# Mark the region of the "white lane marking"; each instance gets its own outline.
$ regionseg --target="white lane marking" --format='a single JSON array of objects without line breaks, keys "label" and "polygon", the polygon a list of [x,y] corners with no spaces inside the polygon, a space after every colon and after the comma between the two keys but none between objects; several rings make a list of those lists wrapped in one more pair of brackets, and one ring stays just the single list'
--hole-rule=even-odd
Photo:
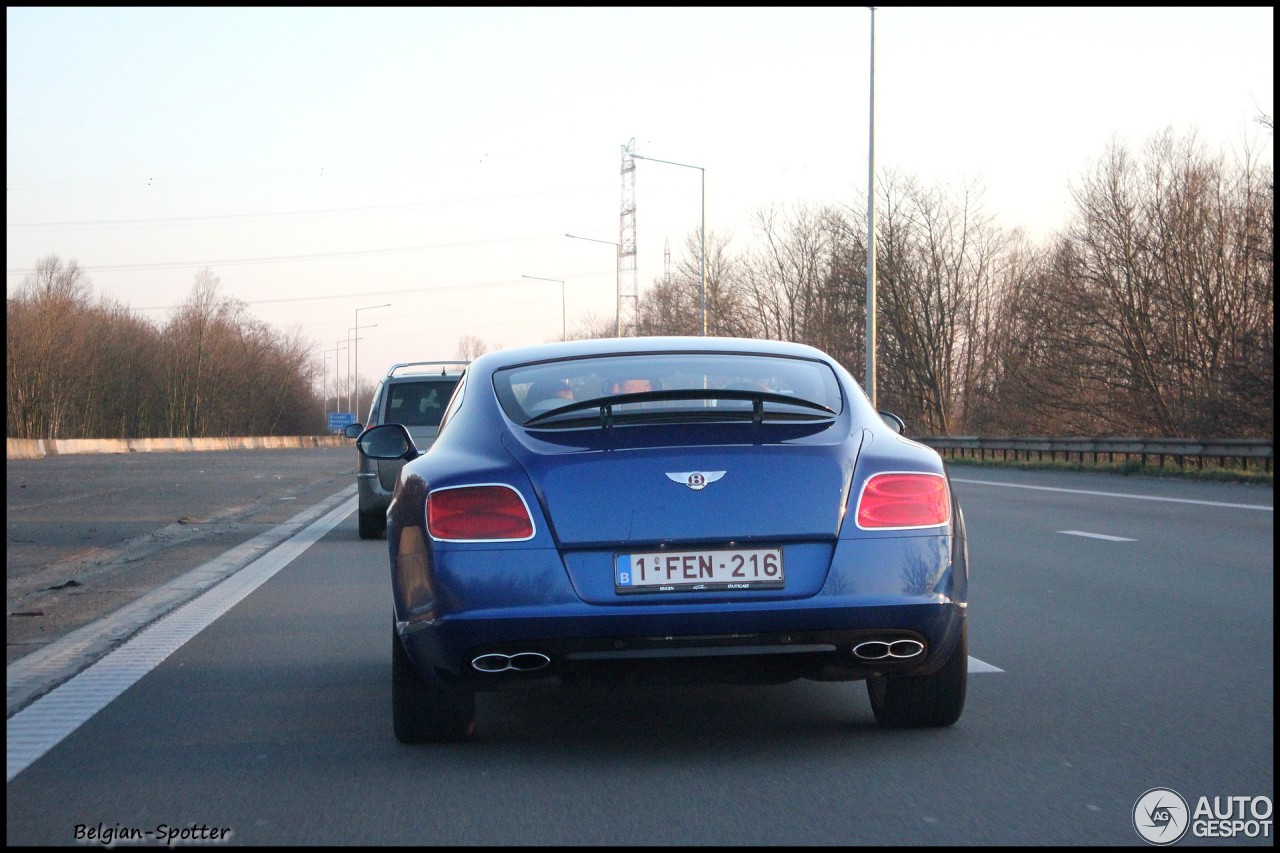
[{"label": "white lane marking", "polygon": [[141,630],[247,566],[299,532],[356,492],[353,484],[316,504],[308,506],[297,515],[155,589],[133,602],[38,649],[6,666],[6,718],[29,703],[124,644]]},{"label": "white lane marking", "polygon": [[1110,535],[1071,530],[1056,531],[1061,534],[1118,542],[1133,542],[1138,540],[1129,538]]},{"label": "white lane marking", "polygon": [[1070,493],[1141,500],[1147,500],[1252,510],[1266,511],[1270,512],[1274,511],[1274,506],[1243,504],[1163,497],[1051,487],[962,479],[953,477],[952,482],[1002,487]]},{"label": "white lane marking", "polygon": [[87,669],[7,719],[7,782],[23,771],[192,638],[258,588],[355,511],[359,499],[353,496],[297,534],[216,586],[169,614]]},{"label": "white lane marking", "polygon": [[[7,719],[6,739],[8,783],[181,647],[294,560],[356,510],[358,499],[354,496],[288,540],[143,631],[110,654]],[[967,663],[969,673],[1003,673],[1002,669],[970,656]]]}]

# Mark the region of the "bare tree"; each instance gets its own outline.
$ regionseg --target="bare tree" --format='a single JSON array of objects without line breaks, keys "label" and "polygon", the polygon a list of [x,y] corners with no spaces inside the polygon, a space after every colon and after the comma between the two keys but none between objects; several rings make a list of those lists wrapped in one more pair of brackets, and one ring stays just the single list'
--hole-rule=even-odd
[{"label": "bare tree", "polygon": [[1221,435],[1242,419],[1270,424],[1271,418],[1245,415],[1256,405],[1239,397],[1240,369],[1250,375],[1250,387],[1270,386],[1273,373],[1269,356],[1264,368],[1247,369],[1259,355],[1270,354],[1273,331],[1273,237],[1268,233],[1273,195],[1258,164],[1246,162],[1230,168],[1222,157],[1209,156],[1192,134],[1179,140],[1168,131],[1149,142],[1143,160],[1135,160],[1125,147],[1113,143],[1093,172],[1071,189],[1078,208],[1065,252],[1065,297],[1085,312],[1090,322],[1074,328],[1065,345],[1079,347],[1093,358],[1083,369],[1103,395],[1101,402],[1145,433],[1160,435]]},{"label": "bare tree", "polygon": [[845,215],[830,211],[830,251],[825,279],[818,291],[812,314],[808,322],[808,343],[829,353],[852,372],[859,373],[858,366],[865,363],[866,303],[866,232],[864,203],[861,215]]},{"label": "bare tree", "polygon": [[697,281],[691,283],[684,277],[667,281],[657,280],[643,293],[638,301],[635,326],[636,336],[655,335],[698,335],[701,331],[701,319],[698,289],[700,285]]},{"label": "bare tree", "polygon": [[64,264],[55,254],[39,259],[33,273],[24,280],[16,296],[8,300],[6,333],[7,415],[9,434],[21,437],[75,437],[76,423],[85,393],[85,377],[80,370],[86,338],[85,314],[89,309],[90,284],[75,261]]},{"label": "bare tree", "polygon": [[8,435],[29,438],[124,438],[180,435],[299,434],[313,424],[317,401],[311,385],[314,368],[299,330],[287,336],[250,317],[243,301],[219,298],[217,278],[207,269],[197,274],[191,297],[161,329],[111,299],[91,300],[91,286],[78,266],[49,255],[7,301],[6,355]]},{"label": "bare tree", "polygon": [[588,314],[571,329],[568,336],[568,340],[582,340],[614,338],[616,330],[616,319],[612,317],[604,317]]},{"label": "bare tree", "polygon": [[190,437],[202,434],[202,382],[208,368],[207,359],[210,330],[216,321],[219,304],[217,293],[219,282],[210,270],[203,268],[197,272],[189,298],[177,311],[165,327],[165,339],[169,346],[168,359],[169,371],[166,392],[168,403],[167,424],[169,435]]},{"label": "bare tree", "polygon": [[[702,334],[702,243],[695,231],[685,237],[683,252],[668,280],[656,280],[640,298],[637,308],[636,335],[688,335],[697,336]],[[741,270],[739,261],[730,251],[731,236],[708,231],[706,250],[706,304],[707,334],[751,338],[753,330],[742,310],[738,284]]]},{"label": "bare tree", "polygon": [[965,422],[974,404],[972,393],[981,389],[990,356],[987,336],[995,323],[990,308],[1008,238],[979,207],[980,189],[966,186],[954,197],[943,189],[922,187],[915,179],[892,176],[881,183],[883,214],[878,221],[877,294],[879,364],[883,367],[883,396],[886,405],[918,424],[919,431],[946,434]]},{"label": "bare tree", "polygon": [[488,351],[488,347],[479,337],[469,334],[465,334],[459,338],[457,349],[457,355],[459,359],[469,361],[473,360],[479,356],[484,354]]},{"label": "bare tree", "polygon": [[741,289],[742,298],[761,337],[778,340],[809,342],[821,315],[820,306],[823,291],[827,284],[835,245],[843,229],[837,214],[829,209],[797,205],[786,213],[772,207],[758,210],[753,217],[760,242],[745,258]]},{"label": "bare tree", "polygon": [[158,329],[150,322],[135,315],[124,304],[101,298],[86,315],[88,344],[79,368],[86,376],[87,388],[80,419],[79,433],[84,437],[148,437],[162,434],[158,427],[159,417],[163,410],[163,347]]}]

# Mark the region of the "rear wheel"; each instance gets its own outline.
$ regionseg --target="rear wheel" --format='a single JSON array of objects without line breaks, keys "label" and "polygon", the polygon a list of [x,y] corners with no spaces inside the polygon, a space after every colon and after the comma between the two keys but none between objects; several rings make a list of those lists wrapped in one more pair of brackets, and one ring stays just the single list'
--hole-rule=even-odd
[{"label": "rear wheel", "polygon": [[872,677],[867,679],[867,689],[875,717],[880,726],[898,728],[943,727],[951,725],[959,719],[964,707],[967,683],[967,622],[961,626],[960,636],[951,655],[941,669],[931,675],[922,676]]},{"label": "rear wheel", "polygon": [[358,519],[359,535],[361,539],[375,539],[385,537],[386,527],[386,518],[384,513],[358,511]]},{"label": "rear wheel", "polygon": [[411,661],[393,627],[392,636],[392,705],[394,732],[397,739],[403,743],[411,744],[464,741],[473,734],[475,726],[475,694],[471,691],[449,691],[422,676]]}]

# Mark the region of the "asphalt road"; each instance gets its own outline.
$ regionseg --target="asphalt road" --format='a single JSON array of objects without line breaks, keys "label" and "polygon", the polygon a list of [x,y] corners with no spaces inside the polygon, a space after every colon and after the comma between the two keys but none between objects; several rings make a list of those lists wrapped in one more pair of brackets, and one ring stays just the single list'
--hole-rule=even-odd
[{"label": "asphalt road", "polygon": [[139,598],[147,592],[296,515],[300,510],[347,487],[354,488],[355,446],[344,448],[231,451],[192,453],[82,454],[6,462],[7,664]]},{"label": "asphalt road", "polygon": [[[863,685],[802,682],[766,688],[562,689],[552,687],[481,694],[475,743],[406,747],[391,736],[386,544],[359,540],[349,500],[329,500],[282,546],[254,561],[231,580],[249,574],[296,539],[304,541],[224,610],[123,686],[120,693],[10,778],[7,788],[7,839],[10,845],[92,843],[88,830],[153,832],[163,825],[235,844],[683,844],[688,845],[1063,844],[1144,846],[1133,825],[1135,802],[1148,789],[1167,786],[1187,798],[1274,797],[1273,510],[1271,488],[958,467],[952,472],[970,530],[970,695],[961,722],[943,731],[886,731],[875,726]],[[348,455],[335,482],[300,475],[316,498],[337,495],[352,472]],[[68,708],[57,692],[31,706],[53,726]],[[1267,837],[1235,837],[1226,843],[1271,844],[1270,824]],[[1223,842],[1188,835],[1179,844]]]}]

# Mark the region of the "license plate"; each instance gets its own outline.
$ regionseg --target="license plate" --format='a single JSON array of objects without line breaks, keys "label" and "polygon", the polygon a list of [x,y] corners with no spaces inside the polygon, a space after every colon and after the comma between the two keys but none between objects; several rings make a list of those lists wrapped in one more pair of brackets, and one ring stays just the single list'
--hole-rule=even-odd
[{"label": "license plate", "polygon": [[781,548],[763,549],[733,549],[686,551],[659,551],[615,555],[615,588],[618,593],[645,593],[772,589],[784,588],[784,574]]}]

